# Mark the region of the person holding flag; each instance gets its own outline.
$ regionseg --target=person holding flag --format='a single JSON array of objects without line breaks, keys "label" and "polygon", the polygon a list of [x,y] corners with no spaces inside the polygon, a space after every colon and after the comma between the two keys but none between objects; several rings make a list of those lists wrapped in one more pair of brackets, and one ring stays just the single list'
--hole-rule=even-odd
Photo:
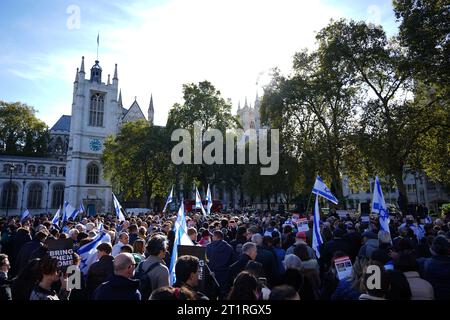
[{"label": "person holding flag", "polygon": [[102,243],[111,243],[111,239],[108,233],[104,232],[100,232],[92,241],[80,247],[77,252],[81,260],[80,265],[80,269],[82,273],[86,276],[88,273],[89,267],[98,259],[97,252],[97,247]]},{"label": "person holding flag", "polygon": [[312,246],[316,253],[317,258],[320,258],[320,248],[323,244],[323,240],[320,231],[320,215],[318,199],[319,195],[332,202],[337,205],[338,201],[337,198],[332,194],[330,190],[319,176],[317,176],[312,192],[314,194],[316,194],[314,214],[313,232],[312,233],[313,237],[312,242]]},{"label": "person holding flag", "polygon": [[201,209],[203,216],[206,217],[206,213],[202,203],[202,201],[198,190],[196,186],[196,196],[195,209]]},{"label": "person holding flag", "polygon": [[26,219],[31,216],[29,210],[27,209],[21,214],[20,223],[21,223]]},{"label": "person holding flag", "polygon": [[58,226],[60,217],[60,214],[61,206],[60,206],[51,221],[52,225],[54,225]]},{"label": "person holding flag", "polygon": [[124,221],[125,221],[125,217],[123,213],[123,210],[121,206],[114,193],[112,193],[113,199],[116,215],[119,221],[119,222]]},{"label": "person holding flag", "polygon": [[371,212],[376,213],[379,215],[380,228],[385,231],[389,233],[390,233],[389,223],[390,221],[389,216],[389,212],[384,199],[378,176],[376,176],[375,179],[374,191],[372,201],[372,205]]},{"label": "person holding flag", "polygon": [[168,206],[173,200],[173,185],[166,201],[164,208],[162,211],[164,213],[166,210]]},{"label": "person holding flag", "polygon": [[80,212],[78,213],[84,213],[82,214],[86,213],[83,203],[81,203],[78,211]]},{"label": "person holding flag", "polygon": [[173,248],[171,256],[171,260],[169,272],[170,285],[173,285],[176,281],[175,270],[175,266],[178,256],[178,245],[194,245],[187,233],[187,227],[185,214],[184,203],[182,200],[177,216],[177,219],[174,226],[175,238]]},{"label": "person holding flag", "polygon": [[64,203],[64,209],[63,213],[62,222],[63,224],[67,222],[69,218],[72,218],[77,216],[78,212],[79,211],[72,206],[66,201]]},{"label": "person holding flag", "polygon": [[210,212],[212,205],[212,200],[210,188],[209,183],[208,185],[206,199],[207,203],[206,207],[206,211],[209,216]]}]

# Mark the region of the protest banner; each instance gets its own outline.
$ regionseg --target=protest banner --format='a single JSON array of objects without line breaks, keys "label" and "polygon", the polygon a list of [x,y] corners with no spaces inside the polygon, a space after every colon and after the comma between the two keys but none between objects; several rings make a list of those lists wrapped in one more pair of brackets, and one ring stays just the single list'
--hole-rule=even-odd
[{"label": "protest banner", "polygon": [[68,266],[73,264],[73,239],[47,239],[46,242],[48,249],[48,253],[50,257],[54,257],[58,259],[58,268],[61,270],[66,270]]}]

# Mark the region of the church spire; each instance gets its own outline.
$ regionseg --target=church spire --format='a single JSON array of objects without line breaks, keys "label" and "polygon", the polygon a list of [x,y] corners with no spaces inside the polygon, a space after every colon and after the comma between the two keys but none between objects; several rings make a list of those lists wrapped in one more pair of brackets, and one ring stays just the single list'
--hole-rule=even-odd
[{"label": "church spire", "polygon": [[248,106],[247,97],[245,97],[245,101],[244,108],[247,108]]},{"label": "church spire", "polygon": [[110,74],[108,74],[107,86],[108,85],[112,84],[110,82]]},{"label": "church spire", "polygon": [[239,111],[241,107],[240,104],[240,99],[238,102],[238,111]]},{"label": "church spire", "polygon": [[118,80],[117,63],[116,65],[115,63],[115,69],[114,73],[113,80]]},{"label": "church spire", "polygon": [[85,73],[84,60],[84,56],[82,56],[82,60],[80,70],[79,72],[81,73]]},{"label": "church spire", "polygon": [[121,89],[120,89],[118,101],[118,105],[121,109],[123,107],[122,98]]},{"label": "church spire", "polygon": [[79,68],[77,68],[75,80],[75,83],[79,83],[78,82]]},{"label": "church spire", "polygon": [[148,120],[151,125],[153,125],[154,115],[154,111],[153,100],[152,93],[151,95],[148,111]]}]

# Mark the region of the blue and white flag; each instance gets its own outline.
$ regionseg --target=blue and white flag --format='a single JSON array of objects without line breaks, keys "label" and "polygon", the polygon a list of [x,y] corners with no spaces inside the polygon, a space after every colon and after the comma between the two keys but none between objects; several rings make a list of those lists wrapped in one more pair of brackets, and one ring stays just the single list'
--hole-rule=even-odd
[{"label": "blue and white flag", "polygon": [[312,248],[315,250],[317,258],[320,258],[320,247],[323,243],[322,237],[320,231],[320,217],[318,200],[318,196],[316,193],[315,206],[313,224]]},{"label": "blue and white flag", "polygon": [[20,223],[21,222],[27,218],[30,217],[30,213],[28,209],[26,209],[22,214],[20,219]]},{"label": "blue and white flag", "polygon": [[98,231],[101,231],[99,232],[103,231],[103,223],[101,222],[99,222],[97,227]]},{"label": "blue and white flag", "polygon": [[96,248],[102,243],[111,242],[111,239],[108,233],[104,232],[100,232],[92,241],[79,248],[77,253],[79,254],[81,260],[80,265],[80,269],[83,274],[87,275],[90,265],[95,262],[98,258],[97,256],[97,252]]},{"label": "blue and white flag", "polygon": [[170,285],[173,285],[176,281],[175,271],[175,267],[178,256],[178,245],[194,245],[193,243],[187,234],[187,228],[185,214],[184,205],[184,201],[182,201],[177,215],[177,219],[175,223],[174,229],[175,233],[175,238],[171,257],[170,270],[169,268],[170,276]]},{"label": "blue and white flag", "polygon": [[337,199],[332,193],[329,188],[328,188],[320,177],[321,176],[317,176],[316,179],[312,192],[313,193],[317,195],[319,195],[332,202],[335,204],[339,204]]},{"label": "blue and white flag", "polygon": [[212,198],[209,183],[208,185],[206,199],[205,199],[207,202],[206,209],[208,216],[210,213],[210,211],[213,203],[212,202]]},{"label": "blue and white flag", "polygon": [[374,213],[377,213],[379,216],[379,220],[381,229],[390,233],[389,224],[390,219],[389,218],[389,212],[385,202],[381,187],[379,181],[378,176],[376,176],[375,180],[374,191],[372,201],[372,210],[370,210]]},{"label": "blue and white flag", "polygon": [[198,190],[196,186],[196,197],[195,208],[197,209],[201,209],[203,216],[206,216],[206,213],[202,203],[202,201]]},{"label": "blue and white flag", "polygon": [[72,218],[78,214],[78,210],[76,209],[72,206],[66,201],[65,200],[64,207],[62,222],[64,223],[70,218]]},{"label": "blue and white flag", "polygon": [[428,224],[432,224],[433,222],[431,216],[427,215],[425,218],[425,223]]},{"label": "blue and white flag", "polygon": [[122,208],[114,193],[112,193],[114,205],[116,213],[116,215],[119,221],[125,221],[125,217],[122,211]]},{"label": "blue and white flag", "polygon": [[79,212],[82,213],[86,213],[83,203],[81,203],[79,208]]},{"label": "blue and white flag", "polygon": [[166,201],[163,211],[164,212],[166,211],[167,207],[173,200],[173,185]]},{"label": "blue and white flag", "polygon": [[55,214],[51,221],[52,225],[58,225],[60,216],[61,207],[60,207]]}]

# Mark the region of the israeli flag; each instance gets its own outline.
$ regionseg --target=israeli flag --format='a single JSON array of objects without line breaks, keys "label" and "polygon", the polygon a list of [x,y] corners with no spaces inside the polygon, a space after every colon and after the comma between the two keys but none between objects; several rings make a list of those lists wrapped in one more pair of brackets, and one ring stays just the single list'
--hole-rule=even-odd
[{"label": "israeli flag", "polygon": [[379,181],[378,176],[376,176],[375,180],[374,191],[372,201],[372,210],[370,210],[374,213],[377,213],[379,216],[380,225],[381,229],[385,231],[390,232],[389,225],[389,212],[385,202],[381,187]]},{"label": "israeli flag", "polygon": [[113,197],[114,207],[115,207],[116,215],[119,221],[125,221],[125,217],[122,211],[123,210],[121,206],[114,193],[112,193]]},{"label": "israeli flag", "polygon": [[98,231],[101,231],[99,232],[103,231],[103,224],[104,223],[100,222],[97,227]]},{"label": "israeli flag", "polygon": [[167,207],[173,200],[173,185],[166,201],[163,211],[164,212],[166,211]]},{"label": "israeli flag", "polygon": [[175,266],[178,256],[178,245],[194,245],[187,234],[187,227],[185,215],[184,205],[184,201],[182,201],[177,216],[177,220],[176,220],[174,229],[175,233],[175,238],[171,257],[170,270],[169,268],[170,276],[170,285],[173,285],[176,281],[175,270]]},{"label": "israeli flag", "polygon": [[312,192],[313,193],[317,195],[319,195],[332,202],[335,204],[339,204],[337,199],[331,192],[329,188],[328,188],[320,177],[321,176],[317,176],[316,179]]},{"label": "israeli flag", "polygon": [[61,207],[60,207],[55,214],[51,221],[52,225],[58,225],[60,216]]},{"label": "israeli flag", "polygon": [[22,214],[20,219],[20,223],[21,222],[27,218],[30,217],[30,213],[28,209],[26,209]]},{"label": "israeli flag", "polygon": [[78,214],[78,210],[76,209],[72,206],[66,201],[65,200],[64,206],[63,217],[62,222],[64,223],[70,218],[72,218]]},{"label": "israeli flag", "polygon": [[427,215],[425,218],[425,223],[428,224],[432,224],[433,222],[431,216]]},{"label": "israeli flag", "polygon": [[83,203],[81,203],[79,208],[79,212],[81,213],[85,213],[86,212],[84,207]]},{"label": "israeli flag", "polygon": [[208,185],[206,199],[205,199],[207,202],[206,209],[208,216],[210,213],[210,212],[212,205],[212,200],[210,188],[209,183]]},{"label": "israeli flag", "polygon": [[111,239],[108,233],[104,232],[100,232],[92,241],[79,248],[77,253],[79,254],[81,260],[80,265],[80,269],[83,274],[87,275],[90,266],[98,259],[97,252],[96,248],[102,243],[108,242],[111,243]]},{"label": "israeli flag", "polygon": [[196,197],[195,208],[197,209],[201,209],[203,216],[206,216],[206,213],[204,207],[203,207],[201,198],[198,190],[196,186]]},{"label": "israeli flag", "polygon": [[320,231],[320,216],[319,211],[318,196],[316,193],[315,206],[314,214],[313,227],[312,248],[315,250],[317,258],[320,258],[320,247],[323,243],[322,237]]}]

